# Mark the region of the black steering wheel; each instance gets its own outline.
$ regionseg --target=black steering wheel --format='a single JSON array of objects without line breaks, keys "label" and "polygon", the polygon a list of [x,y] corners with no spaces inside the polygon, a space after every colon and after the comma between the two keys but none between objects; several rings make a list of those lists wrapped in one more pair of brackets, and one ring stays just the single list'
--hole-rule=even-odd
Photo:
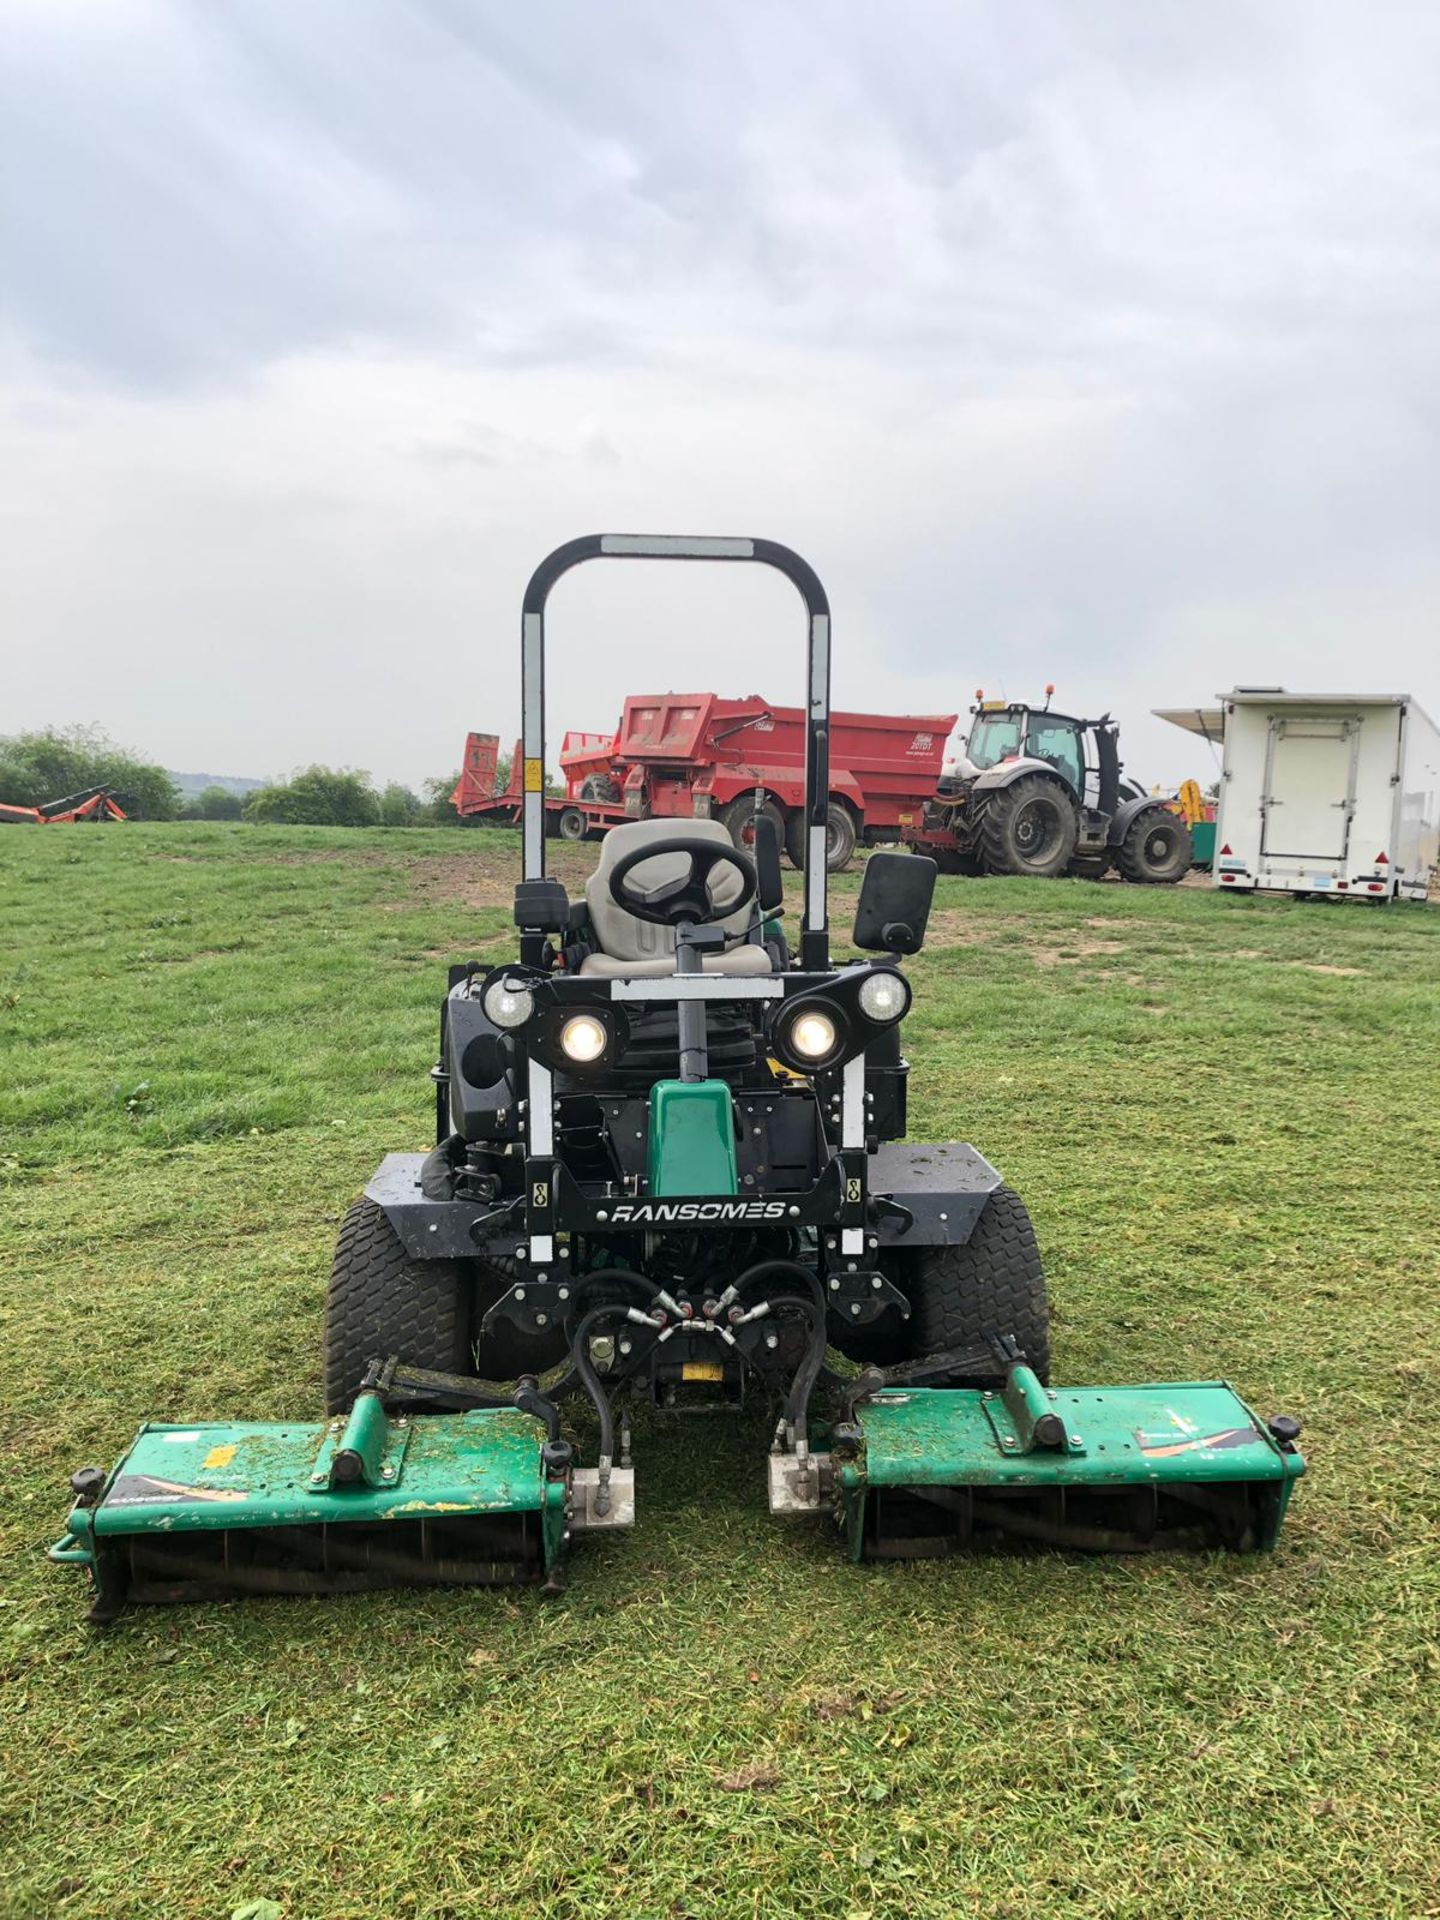
[{"label": "black steering wheel", "polygon": [[[608,883],[611,899],[631,916],[651,924],[674,928],[687,921],[697,925],[711,924],[735,913],[755,896],[758,876],[752,859],[732,845],[716,841],[697,841],[679,835],[650,842],[623,856],[609,872]],[[631,871],[642,864],[665,855],[683,855],[689,864],[683,874],[648,890],[626,884]],[[715,868],[727,865],[734,868],[742,881],[739,895],[719,909],[710,896],[709,879]]]}]

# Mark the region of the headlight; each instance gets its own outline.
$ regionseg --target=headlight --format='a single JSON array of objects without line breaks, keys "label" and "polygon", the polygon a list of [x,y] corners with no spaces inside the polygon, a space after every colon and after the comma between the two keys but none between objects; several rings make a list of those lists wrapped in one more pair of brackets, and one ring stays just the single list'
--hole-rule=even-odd
[{"label": "headlight", "polygon": [[534,996],[532,990],[520,984],[501,979],[495,981],[485,990],[482,1001],[483,1012],[495,1027],[508,1031],[519,1028],[531,1018],[534,1008]]},{"label": "headlight", "polygon": [[858,1000],[860,1008],[867,1018],[879,1024],[892,1024],[903,1016],[908,1008],[911,996],[907,983],[897,972],[878,971],[869,975],[860,986]]},{"label": "headlight", "polygon": [[787,1044],[796,1055],[811,1061],[821,1061],[836,1050],[838,1038],[836,1024],[829,1015],[812,1007],[798,1015],[789,1026],[785,1036]]},{"label": "headlight", "polygon": [[582,1065],[592,1064],[599,1060],[606,1050],[609,1037],[605,1023],[592,1013],[580,1013],[571,1016],[559,1027],[559,1046],[569,1060]]}]

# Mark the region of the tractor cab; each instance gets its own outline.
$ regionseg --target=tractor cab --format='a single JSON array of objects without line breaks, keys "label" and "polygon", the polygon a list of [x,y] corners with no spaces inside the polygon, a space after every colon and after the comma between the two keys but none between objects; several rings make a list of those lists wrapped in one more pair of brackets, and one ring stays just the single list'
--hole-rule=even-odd
[{"label": "tractor cab", "polygon": [[1122,793],[1117,730],[1108,713],[1094,720],[1064,714],[1022,703],[1004,703],[978,699],[962,758],[973,775],[1027,760],[1060,776],[1079,805],[1110,815],[1115,811]]}]

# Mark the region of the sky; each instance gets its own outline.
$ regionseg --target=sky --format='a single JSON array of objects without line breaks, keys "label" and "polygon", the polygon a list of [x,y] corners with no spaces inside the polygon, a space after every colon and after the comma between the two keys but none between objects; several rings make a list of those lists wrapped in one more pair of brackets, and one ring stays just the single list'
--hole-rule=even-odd
[{"label": "sky", "polygon": [[[0,0],[0,730],[91,722],[171,768],[268,777],[317,760],[415,784],[456,768],[467,729],[517,733],[519,605],[526,577],[551,546],[586,531],[755,534],[797,546],[822,574],[833,606],[836,705],[924,715],[964,710],[976,690],[1119,716],[1126,769],[1149,784],[1215,774],[1206,746],[1148,715],[1239,684],[1412,693],[1440,716],[1440,11],[1431,0],[710,0],[498,0]],[[625,693],[700,689],[799,700],[804,630],[793,589],[762,569],[603,562],[568,576],[551,597],[550,734],[614,725]]]}]

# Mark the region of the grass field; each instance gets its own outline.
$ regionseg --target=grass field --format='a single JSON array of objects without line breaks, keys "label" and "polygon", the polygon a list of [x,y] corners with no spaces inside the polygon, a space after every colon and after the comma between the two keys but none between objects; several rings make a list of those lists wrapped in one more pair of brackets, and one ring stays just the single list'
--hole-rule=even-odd
[{"label": "grass field", "polygon": [[[1440,1915],[1440,1518],[1435,1465],[1440,1219],[1440,910],[1292,904],[1109,885],[942,881],[908,1032],[914,1138],[972,1138],[1029,1200],[1048,1261],[1062,1380],[1228,1377],[1263,1406],[1303,1415],[1311,1464],[1274,1557],[1099,1561],[1047,1554],[852,1569],[828,1533],[770,1522],[763,1507],[764,1417],[639,1432],[640,1527],[578,1550],[565,1599],[442,1593],[133,1613],[105,1637],[85,1629],[80,1578],[46,1565],[74,1466],[111,1460],[141,1419],[318,1412],[321,1305],[336,1219],[386,1149],[425,1144],[436,1009],[450,958],[504,954],[514,843],[499,834],[129,826],[0,834],[0,1485],[0,1914],[114,1920],[468,1920],[472,1916],[882,1920],[882,1916],[1389,1917]],[[854,878],[837,888],[835,923],[847,933]]]}]

